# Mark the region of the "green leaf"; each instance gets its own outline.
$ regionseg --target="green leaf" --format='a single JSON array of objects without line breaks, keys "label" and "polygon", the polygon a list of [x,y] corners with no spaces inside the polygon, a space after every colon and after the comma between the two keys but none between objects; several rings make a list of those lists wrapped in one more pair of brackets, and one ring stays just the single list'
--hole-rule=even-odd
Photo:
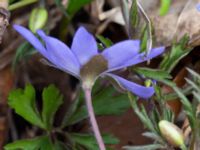
[{"label": "green leaf", "polygon": [[49,86],[43,90],[42,97],[43,97],[43,101],[42,118],[44,123],[46,127],[46,129],[50,129],[49,130],[52,128],[54,116],[59,107],[62,103],[63,101],[63,97],[60,93],[58,89],[53,85],[51,85]]},{"label": "green leaf", "polygon": [[146,132],[142,133],[142,135],[155,141],[159,141],[161,144],[163,142],[162,138],[156,134],[152,132]]},{"label": "green leaf", "polygon": [[11,91],[8,98],[9,101],[8,102],[9,106],[14,109],[17,114],[21,116],[26,120],[32,124],[44,129],[45,128],[37,109],[36,110],[35,95],[35,90],[31,85],[27,85],[25,88],[25,90],[19,89]]},{"label": "green leaf", "polygon": [[200,75],[196,72],[188,68],[187,67],[187,71],[190,73],[197,84],[200,84]]},{"label": "green leaf", "polygon": [[95,36],[99,39],[97,40],[101,40],[99,41],[107,48],[113,45],[113,42],[111,40],[100,35]]},{"label": "green leaf", "polygon": [[149,144],[151,145],[139,146],[125,146],[124,149],[129,150],[155,150],[164,148],[165,147],[159,144]]},{"label": "green leaf", "polygon": [[[94,94],[93,99],[93,104],[94,110],[96,115],[118,115],[124,113],[130,106],[127,96],[123,94],[116,95],[115,96],[116,92],[113,87],[108,87],[104,88],[100,91],[99,92]],[[77,109],[72,116],[67,119],[69,119],[65,125],[72,125],[79,122],[84,119],[88,118],[87,110],[85,104],[77,108]],[[80,101],[84,102],[84,100],[82,98]]]},{"label": "green leaf", "polygon": [[166,55],[165,56],[163,60],[160,65],[160,67],[161,69],[166,71],[170,73],[172,70],[182,58],[184,58],[191,50],[190,48],[186,48],[187,43],[189,39],[188,36],[184,36],[179,43],[174,44],[170,52]]},{"label": "green leaf", "polygon": [[170,8],[171,2],[171,0],[161,0],[161,4],[159,12],[161,17],[162,16],[163,16],[167,14]]},{"label": "green leaf", "polygon": [[55,148],[52,150],[69,150],[64,143],[60,142],[61,141],[56,141],[53,148]]},{"label": "green leaf", "polygon": [[151,78],[156,80],[171,79],[172,77],[170,74],[165,71],[160,70],[156,69],[152,69],[143,67],[136,67],[138,68],[134,68],[134,72],[135,71],[140,74],[144,75],[146,77]]},{"label": "green leaf", "polygon": [[36,53],[37,51],[27,42],[25,42],[19,46],[16,51],[16,53],[14,59],[12,63],[13,68],[15,68],[18,63],[22,60],[28,57],[29,56],[30,56]]},{"label": "green leaf", "polygon": [[139,20],[138,9],[137,2],[138,1],[134,0],[132,1],[132,5],[130,11],[130,16],[129,20],[130,22],[131,28],[137,28],[137,27],[139,24]]},{"label": "green leaf", "polygon": [[3,148],[6,150],[20,150],[18,149],[23,150],[53,150],[52,148],[52,144],[47,136],[40,136],[42,137],[38,137],[33,139],[19,140],[12,143],[8,144]]},{"label": "green leaf", "polygon": [[92,2],[92,0],[70,0],[67,7],[67,13],[71,16],[72,16],[84,6],[87,4],[90,4],[88,3]]},{"label": "green leaf", "polygon": [[80,108],[80,99],[83,99],[84,98],[83,93],[81,94],[74,100],[72,104],[69,108],[67,112],[64,117],[64,118],[62,122],[61,128],[63,128],[67,125],[69,121],[71,116],[75,113],[78,108],[79,106]]},{"label": "green leaf", "polygon": [[143,106],[142,109],[140,109],[137,103],[137,97],[132,94],[133,93],[128,92],[128,94],[129,100],[134,111],[144,125],[146,127],[153,132],[157,133],[156,132],[156,130],[153,125],[148,115],[147,114],[145,109],[144,108]]},{"label": "green leaf", "polygon": [[[86,150],[99,150],[99,148],[96,142],[96,140],[94,136],[87,134],[81,134],[74,133],[70,134],[72,138],[75,142],[76,143],[85,147],[86,148],[88,149]],[[119,142],[119,140],[113,136],[111,135],[103,135],[103,139],[105,144],[118,144]]]},{"label": "green leaf", "polygon": [[148,38],[148,34],[147,25],[144,25],[144,26],[141,33],[140,40],[141,38],[140,47],[140,53],[145,52],[147,49]]}]

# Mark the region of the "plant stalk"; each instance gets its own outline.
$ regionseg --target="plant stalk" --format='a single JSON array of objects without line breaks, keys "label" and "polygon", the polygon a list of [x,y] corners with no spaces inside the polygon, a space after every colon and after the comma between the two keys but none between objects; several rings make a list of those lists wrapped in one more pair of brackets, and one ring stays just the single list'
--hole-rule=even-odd
[{"label": "plant stalk", "polygon": [[85,88],[83,89],[84,91],[86,104],[90,121],[92,128],[93,131],[98,144],[100,150],[106,150],[105,145],[104,143],[101,135],[99,129],[95,116],[94,111],[92,104],[91,91],[91,89],[89,88]]},{"label": "plant stalk", "polygon": [[24,0],[17,2],[13,4],[8,7],[8,10],[12,11],[19,8],[23,7],[27,5],[29,5],[38,1],[39,0]]}]

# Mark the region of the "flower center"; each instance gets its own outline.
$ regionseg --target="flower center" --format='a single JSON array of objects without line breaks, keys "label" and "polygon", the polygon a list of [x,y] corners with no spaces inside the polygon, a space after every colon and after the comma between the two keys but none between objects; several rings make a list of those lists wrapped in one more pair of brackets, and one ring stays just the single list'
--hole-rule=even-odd
[{"label": "flower center", "polygon": [[93,85],[96,79],[100,74],[108,69],[108,63],[106,59],[101,55],[96,55],[89,60],[91,61],[89,61],[84,65],[82,67],[80,71],[81,78],[83,83],[83,85],[90,87]]}]

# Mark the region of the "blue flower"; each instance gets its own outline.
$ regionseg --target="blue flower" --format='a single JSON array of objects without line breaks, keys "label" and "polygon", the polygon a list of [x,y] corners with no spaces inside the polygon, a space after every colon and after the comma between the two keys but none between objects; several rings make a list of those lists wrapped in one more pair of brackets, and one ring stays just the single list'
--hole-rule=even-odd
[{"label": "blue flower", "polygon": [[138,64],[139,63],[149,60],[159,55],[164,52],[164,47],[153,48],[147,57],[145,53],[140,53],[140,40],[128,40],[120,42],[106,49],[100,53],[98,50],[97,44],[94,37],[89,33],[88,33],[84,27],[80,27],[75,34],[72,44],[71,48],[70,48],[62,42],[55,38],[46,35],[42,30],[38,30],[37,33],[46,44],[42,44],[36,36],[31,32],[25,28],[18,25],[14,25],[15,30],[18,32],[28,41],[34,46],[36,50],[40,52],[53,66],[78,78],[82,82],[82,86],[85,87],[91,88],[95,81],[99,77],[108,76],[112,78],[119,83],[120,86],[125,90],[127,90],[142,98],[147,98],[151,97],[154,93],[153,87],[146,87],[127,80],[119,76],[112,73],[113,71]]}]

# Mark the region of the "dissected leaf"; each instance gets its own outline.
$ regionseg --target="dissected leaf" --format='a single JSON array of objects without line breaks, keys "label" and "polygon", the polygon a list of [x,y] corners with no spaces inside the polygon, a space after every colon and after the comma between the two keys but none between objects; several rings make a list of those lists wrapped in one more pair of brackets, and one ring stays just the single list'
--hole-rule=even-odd
[{"label": "dissected leaf", "polygon": [[172,77],[170,74],[165,71],[160,70],[156,69],[152,69],[143,67],[137,67],[139,68],[134,68],[135,71],[140,74],[144,75],[145,77],[152,78],[156,80],[171,79]]},{"label": "dissected leaf", "polygon": [[191,49],[190,48],[186,48],[186,45],[188,41],[188,37],[186,36],[178,43],[173,45],[173,46],[171,50],[168,54],[166,54],[160,65],[160,67],[161,69],[166,71],[170,73],[175,66],[176,66],[179,61],[189,53]]},{"label": "dissected leaf", "polygon": [[157,133],[157,130],[155,128],[153,123],[147,114],[147,113],[143,105],[142,104],[141,110],[139,107],[137,103],[137,97],[133,95],[129,92],[128,94],[129,100],[134,111],[144,125],[146,127],[151,131],[155,133]]},{"label": "dissected leaf", "polygon": [[[94,95],[93,98],[93,104],[94,110],[96,115],[117,115],[121,114],[127,110],[130,106],[127,96],[123,94],[118,95],[114,96],[115,92],[114,88],[110,87],[108,87],[103,89],[99,92],[100,93]],[[82,120],[87,118],[88,117],[87,110],[85,105],[81,105],[76,111],[69,119],[67,124],[70,125],[77,123]],[[82,99],[81,101],[83,101]]]},{"label": "dissected leaf", "polygon": [[26,120],[34,125],[41,127],[41,128],[45,128],[40,116],[36,107],[35,98],[35,90],[31,85],[27,85],[24,90],[20,89],[14,90],[11,92],[10,93],[8,99],[9,100],[8,103],[10,107],[14,109],[17,114],[21,116]]},{"label": "dissected leaf", "polygon": [[52,148],[52,144],[47,136],[40,136],[42,137],[38,137],[33,139],[19,140],[12,143],[8,144],[3,148],[6,150],[19,150],[17,149],[24,150],[53,150]]},{"label": "dissected leaf", "polygon": [[47,129],[51,129],[51,128],[53,124],[53,122],[54,116],[59,107],[62,103],[63,101],[63,97],[60,93],[58,89],[53,85],[51,85],[49,86],[43,90],[42,97],[43,97],[43,101],[42,118],[44,123]]},{"label": "dissected leaf", "polygon": [[[96,142],[96,140],[94,136],[93,135],[85,134],[81,134],[74,133],[70,134],[72,138],[76,143],[85,147],[89,150],[99,150],[99,148]],[[118,139],[111,135],[103,135],[103,139],[105,144],[118,144],[119,142],[119,140]]]}]

